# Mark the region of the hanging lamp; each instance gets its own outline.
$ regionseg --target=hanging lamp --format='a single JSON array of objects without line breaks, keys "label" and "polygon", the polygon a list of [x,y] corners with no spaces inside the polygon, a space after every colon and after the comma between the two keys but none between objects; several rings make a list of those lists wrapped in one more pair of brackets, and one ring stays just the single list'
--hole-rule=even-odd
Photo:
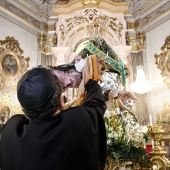
[{"label": "hanging lamp", "polygon": [[149,81],[147,80],[143,69],[143,66],[139,65],[140,66],[136,66],[137,72],[136,77],[136,81],[130,84],[130,90],[134,92],[139,94],[143,94],[148,92],[152,90],[153,88],[153,84]]}]

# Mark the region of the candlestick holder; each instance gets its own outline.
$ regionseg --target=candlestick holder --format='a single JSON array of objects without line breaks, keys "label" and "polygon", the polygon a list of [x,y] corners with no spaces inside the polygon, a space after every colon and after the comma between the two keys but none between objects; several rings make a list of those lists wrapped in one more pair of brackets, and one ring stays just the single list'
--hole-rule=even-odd
[{"label": "candlestick holder", "polygon": [[152,140],[153,138],[154,144],[153,152],[150,152],[151,158],[151,168],[154,169],[159,169],[166,170],[169,166],[170,168],[170,162],[165,156],[167,152],[162,150],[162,148],[160,144],[160,140],[164,134],[165,133],[161,126],[158,124],[155,126],[148,125],[148,129],[147,134]]}]

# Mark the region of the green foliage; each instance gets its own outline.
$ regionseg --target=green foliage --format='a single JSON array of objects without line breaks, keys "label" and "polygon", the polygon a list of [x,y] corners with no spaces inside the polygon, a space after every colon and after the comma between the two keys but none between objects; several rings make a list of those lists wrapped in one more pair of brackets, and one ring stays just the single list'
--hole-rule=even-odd
[{"label": "green foliage", "polygon": [[145,148],[143,147],[145,143],[148,139],[147,135],[143,132],[143,127],[138,124],[128,112],[123,112],[121,115],[119,108],[112,110],[107,110],[105,114],[105,122],[107,133],[107,155],[116,161],[121,160],[127,161],[128,160],[134,161],[139,163],[142,164],[149,162],[149,158]]}]

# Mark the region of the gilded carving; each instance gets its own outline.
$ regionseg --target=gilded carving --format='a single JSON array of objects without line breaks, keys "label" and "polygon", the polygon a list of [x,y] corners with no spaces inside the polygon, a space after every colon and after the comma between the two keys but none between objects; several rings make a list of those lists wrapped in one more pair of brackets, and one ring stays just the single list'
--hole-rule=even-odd
[{"label": "gilded carving", "polygon": [[86,18],[83,18],[82,16],[80,17],[76,17],[63,20],[63,22],[60,26],[61,36],[62,40],[64,40],[69,32],[72,31],[70,30],[74,28],[74,27],[84,23],[88,22]]},{"label": "gilded carving", "polygon": [[22,74],[26,71],[29,66],[29,61],[30,59],[31,58],[22,56],[23,52],[23,51],[20,47],[18,41],[13,37],[9,37],[9,36],[4,40],[0,40],[0,75],[1,79],[0,80],[0,88],[1,92],[5,94],[9,94],[16,93],[16,86],[18,81]]},{"label": "gilded carving", "polygon": [[120,160],[114,161],[112,158],[108,157],[107,158],[104,170],[118,170],[123,169],[121,170],[126,169],[131,169],[136,170],[141,169],[150,170],[149,165],[145,165],[145,167],[141,167],[138,163],[132,160],[133,161],[128,160],[126,161]]},{"label": "gilded carving", "polygon": [[43,51],[43,49],[45,45],[46,36],[42,33],[44,32],[41,32],[38,36],[38,38],[37,36],[39,44],[38,49],[39,51]]},{"label": "gilded carving", "polygon": [[131,51],[137,52],[143,49],[145,49],[145,32],[144,34],[143,30],[140,30],[139,32],[132,35],[128,35],[127,33],[126,37],[127,45],[132,45],[132,49]]},{"label": "gilded carving", "polygon": [[169,116],[170,110],[170,105],[166,99],[164,101],[164,107],[162,111],[160,112],[162,113],[158,113],[156,114],[157,118],[157,124],[161,124],[165,132],[165,135],[168,135],[170,132],[170,114]]},{"label": "gilded carving", "polygon": [[4,51],[6,49],[15,53],[19,53],[18,52],[22,54],[23,52],[23,51],[19,46],[19,45],[18,41],[13,38],[15,37],[8,37],[10,36],[6,37],[6,39],[4,40],[0,40],[0,46],[4,46]]},{"label": "gilded carving", "polygon": [[105,35],[109,29],[115,32],[115,33],[121,42],[122,40],[122,35],[123,25],[120,20],[120,19],[112,17],[109,17],[105,15],[101,15],[99,11],[96,9],[86,9],[83,11],[81,16],[75,16],[75,17],[63,20],[63,22],[60,26],[61,36],[62,40],[64,41],[64,40],[68,34],[72,29],[76,29],[77,26],[84,25],[84,28],[87,33],[90,37],[93,37],[96,31],[102,35],[100,36],[105,36]]},{"label": "gilded carving", "polygon": [[139,38],[139,43],[141,47],[141,49],[144,49],[145,47],[145,35],[143,31],[141,29],[137,35],[138,40]]},{"label": "gilded carving", "polygon": [[52,39],[52,44],[53,48],[55,46],[57,46],[57,42],[58,38],[57,34],[55,33]]},{"label": "gilded carving", "polygon": [[37,36],[39,45],[38,48],[38,50],[43,52],[46,53],[52,53],[52,51],[51,47],[56,46],[57,44],[57,36],[56,32],[53,36],[48,36],[46,35],[42,32]]},{"label": "gilded carving", "polygon": [[161,48],[162,52],[160,54],[156,54],[154,55],[155,59],[155,63],[157,66],[157,68],[161,70],[161,73],[164,83],[168,84],[167,85],[169,89],[170,87],[170,36],[168,36],[165,41],[164,45]]},{"label": "gilded carving", "polygon": [[129,22],[128,25],[128,29],[135,29],[139,27],[139,20],[134,21],[136,22]]},{"label": "gilded carving", "polygon": [[150,152],[151,160],[150,158],[151,164],[151,169],[158,169],[167,170],[170,166],[170,161],[165,157],[166,153],[166,151],[163,151],[162,147],[160,145],[160,140],[163,136],[165,133],[165,132],[162,127],[162,126],[158,124],[155,126],[148,125],[148,129],[147,133],[150,138],[154,141],[154,147],[153,152]]},{"label": "gilded carving", "polygon": [[11,99],[8,95],[3,95],[1,99],[0,100],[0,127],[3,126],[10,117],[15,114],[21,114],[23,113],[21,107],[19,106],[15,106],[17,105],[13,103]]}]

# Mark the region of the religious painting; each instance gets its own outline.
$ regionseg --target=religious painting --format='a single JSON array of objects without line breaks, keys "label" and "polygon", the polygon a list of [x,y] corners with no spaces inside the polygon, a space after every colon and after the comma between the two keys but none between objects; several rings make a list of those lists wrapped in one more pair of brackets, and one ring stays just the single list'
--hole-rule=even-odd
[{"label": "religious painting", "polygon": [[8,52],[4,54],[1,59],[1,67],[2,71],[7,77],[11,77],[14,76],[18,73],[19,69],[19,63],[18,58],[14,53]]},{"label": "religious painting", "polygon": [[11,110],[9,106],[7,105],[3,105],[0,109],[0,127],[2,127],[7,121],[10,117]]},{"label": "religious painting", "polygon": [[13,37],[11,37],[7,36],[5,40],[0,40],[0,90],[2,94],[16,94],[16,90],[17,84],[20,78],[27,70],[28,67],[29,69],[29,64],[30,58],[28,57],[25,58],[23,55],[24,51],[20,48],[20,45],[18,41]]}]

